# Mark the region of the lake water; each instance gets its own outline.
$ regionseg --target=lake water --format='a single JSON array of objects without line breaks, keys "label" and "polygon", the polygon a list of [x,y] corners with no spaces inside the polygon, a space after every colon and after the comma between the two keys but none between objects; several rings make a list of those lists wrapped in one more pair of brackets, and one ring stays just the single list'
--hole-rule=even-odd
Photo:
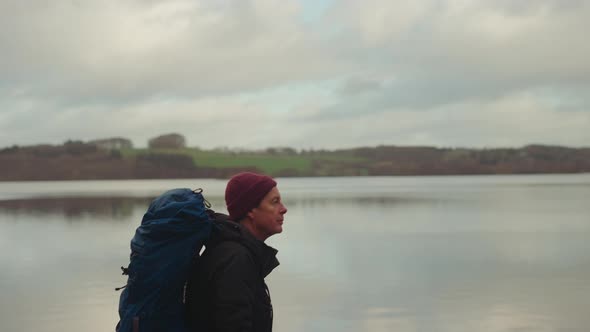
[{"label": "lake water", "polygon": [[[590,321],[590,174],[576,175],[317,178],[277,179],[288,210],[283,233],[270,238],[267,242],[278,249],[281,265],[267,278],[275,310],[275,332],[430,331],[466,332],[481,331],[588,331]],[[118,267],[128,264],[129,242],[151,198],[168,189],[178,187],[202,188],[215,209],[224,212],[223,195],[225,180],[178,180],[49,182],[0,182],[0,332],[39,331],[112,331],[117,321],[118,293],[113,289],[126,283]]]}]

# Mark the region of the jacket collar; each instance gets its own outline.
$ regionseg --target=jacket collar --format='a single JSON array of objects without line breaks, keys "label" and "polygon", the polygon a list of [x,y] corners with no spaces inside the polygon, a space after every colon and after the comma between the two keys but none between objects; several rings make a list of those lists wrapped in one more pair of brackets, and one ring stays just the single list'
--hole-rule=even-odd
[{"label": "jacket collar", "polygon": [[260,269],[261,274],[263,278],[272,272],[272,270],[280,264],[276,257],[278,250],[266,244],[262,241],[256,238],[244,227],[238,223],[231,220],[226,214],[216,213],[212,217],[218,227],[218,234],[216,237],[215,242],[229,241],[235,241],[240,243],[246,247],[255,257]]}]

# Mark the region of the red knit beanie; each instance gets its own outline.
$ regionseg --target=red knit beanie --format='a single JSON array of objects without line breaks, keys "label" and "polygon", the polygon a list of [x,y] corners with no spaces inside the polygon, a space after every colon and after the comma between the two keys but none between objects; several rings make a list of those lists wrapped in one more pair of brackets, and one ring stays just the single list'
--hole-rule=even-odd
[{"label": "red knit beanie", "polygon": [[240,221],[249,211],[258,206],[260,202],[269,191],[278,184],[270,177],[263,175],[247,172],[235,174],[228,182],[225,193],[225,198],[227,209],[232,220],[236,221]]}]

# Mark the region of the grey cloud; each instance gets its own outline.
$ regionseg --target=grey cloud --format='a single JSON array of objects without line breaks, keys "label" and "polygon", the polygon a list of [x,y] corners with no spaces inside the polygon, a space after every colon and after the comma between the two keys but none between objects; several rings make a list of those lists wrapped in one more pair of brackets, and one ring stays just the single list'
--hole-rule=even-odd
[{"label": "grey cloud", "polygon": [[[405,111],[409,110],[425,112],[435,110],[439,107],[469,101],[489,102],[508,94],[528,88],[526,84],[521,84],[517,81],[504,83],[484,80],[474,80],[468,77],[463,77],[458,74],[446,77],[442,76],[430,76],[406,78],[399,78],[395,80],[381,83],[374,81],[360,87],[352,85],[347,81],[340,90],[342,94],[338,101],[324,107],[317,111],[301,115],[295,115],[294,119],[301,121],[317,121],[347,118],[354,118],[364,114]],[[590,103],[578,106],[590,108]],[[566,93],[562,89],[556,93]]]},{"label": "grey cloud", "polygon": [[[590,14],[590,6],[581,2],[565,5],[556,1],[539,1],[516,5],[512,2],[478,2],[471,8],[464,9],[462,14],[486,17],[496,12],[501,17],[523,21],[530,26],[514,33],[498,36],[475,33],[479,23],[469,19],[462,20],[454,13],[435,12],[431,7],[424,10],[424,14],[418,20],[419,28],[413,27],[387,35],[388,24],[383,25],[385,39],[378,45],[366,45],[375,54],[381,54],[381,58],[372,56],[371,62],[360,62],[371,71],[395,78],[384,84],[370,88],[371,94],[357,95],[348,81],[340,91],[347,92],[341,99],[319,111],[308,114],[308,120],[315,120],[354,117],[364,113],[387,112],[411,109],[416,111],[437,109],[442,106],[469,101],[479,101],[488,102],[504,96],[527,92],[532,92],[543,98],[539,91],[554,99],[575,99],[576,103],[551,104],[554,109],[590,111],[590,103],[581,96],[588,95],[590,80],[590,65],[585,59],[590,57],[590,48],[581,32],[590,28],[587,18]],[[348,40],[360,45],[367,42],[361,33],[347,33]],[[350,55],[359,60],[367,57],[361,52]],[[386,6],[378,10],[389,10]]]},{"label": "grey cloud", "polygon": [[[155,96],[193,98],[215,95],[223,95],[303,81],[327,79],[358,72],[379,72],[398,77],[411,89],[434,86],[429,80],[444,81],[436,90],[458,99],[487,94],[496,95],[498,90],[520,89],[555,81],[590,80],[590,67],[586,60],[590,55],[590,48],[580,32],[590,27],[586,17],[590,15],[590,8],[581,2],[564,5],[558,1],[536,1],[518,4],[509,1],[476,3],[459,14],[449,10],[451,3],[433,2],[402,30],[388,31],[398,26],[389,21],[377,26],[385,38],[379,46],[366,45],[360,27],[341,17],[325,20],[340,28],[341,33],[311,35],[297,20],[294,10],[277,11],[281,5],[266,7],[254,2],[231,2],[227,5],[209,5],[205,2],[149,2],[123,1],[103,4],[58,2],[54,5],[34,6],[26,3],[4,3],[0,40],[4,53],[4,60],[0,66],[4,84],[23,87],[34,95],[60,99],[65,103],[127,103]],[[540,22],[520,37],[516,34],[504,42],[476,31],[478,22],[468,17],[495,13],[524,20],[534,18],[544,7],[556,12],[551,16],[540,16]],[[356,80],[341,89],[345,94],[379,88],[374,82]],[[396,11],[396,5],[372,2],[362,6],[364,10]],[[407,91],[397,99],[415,99],[410,95],[422,93]],[[347,16],[354,16],[348,7]],[[439,98],[432,96],[432,104]],[[329,30],[329,25],[319,28]]]},{"label": "grey cloud", "polygon": [[[370,21],[378,20],[382,12],[392,13],[387,18],[393,21],[405,13],[397,11],[396,5],[392,3],[385,5],[372,1],[360,7],[361,13],[355,16],[350,8],[345,8],[346,16],[336,19],[352,21],[351,26],[357,26],[351,31],[346,31],[346,38],[350,44],[361,45],[359,53],[354,53],[355,62],[373,72],[388,73],[402,80],[408,80],[419,86],[430,86],[428,82],[414,83],[417,79],[444,81],[443,90],[466,91],[456,97],[465,98],[494,95],[500,92],[513,92],[553,84],[573,84],[590,82],[590,63],[584,59],[590,58],[590,47],[583,32],[589,29],[590,5],[581,2],[561,7],[561,2],[551,1],[535,2],[510,9],[511,2],[473,2],[463,8],[454,8],[451,2],[440,2],[425,6],[415,19],[402,26],[385,22],[378,26]],[[359,20],[371,22],[369,27],[353,23]],[[372,54],[368,61],[362,62],[363,58],[367,58],[366,53]],[[375,40],[367,39],[366,34],[374,35]],[[373,14],[363,16],[363,10]]]},{"label": "grey cloud", "polygon": [[136,100],[156,95],[194,97],[242,92],[294,81],[321,78],[338,66],[338,62],[327,59],[322,53],[323,46],[304,32],[288,9],[282,10],[278,3],[268,8],[252,2],[234,2],[225,6],[207,6],[203,3],[171,2],[127,2],[101,4],[60,2],[53,6],[31,6],[6,3],[0,9],[3,32],[0,39],[5,58],[0,67],[4,84],[21,86],[37,95],[83,103],[102,100],[121,101]]},{"label": "grey cloud", "polygon": [[556,0],[544,0],[522,1],[500,0],[495,0],[497,1],[488,2],[483,5],[485,7],[491,8],[515,15],[526,15],[537,12],[546,8],[552,11],[567,11],[576,10],[584,7],[584,0],[572,0],[568,1]]},{"label": "grey cloud", "polygon": [[346,96],[351,95],[355,95],[373,92],[379,91],[382,87],[382,83],[378,80],[372,79],[365,79],[354,77],[349,79],[348,79],[340,89],[339,91],[341,94]]},{"label": "grey cloud", "polygon": [[[94,138],[112,135],[130,136],[141,144],[154,132],[180,131],[188,134],[196,123],[214,124],[217,131],[209,133],[216,139],[207,146],[244,144],[263,148],[279,141],[281,145],[308,146],[313,143],[327,147],[400,141],[410,144],[467,141],[485,145],[499,140],[476,137],[478,125],[456,137],[453,124],[437,120],[448,108],[458,107],[460,117],[469,118],[468,104],[472,113],[483,113],[483,120],[494,112],[479,109],[500,100],[528,93],[541,110],[562,111],[564,129],[575,145],[589,138],[573,120],[588,121],[583,113],[590,111],[590,46],[584,33],[590,28],[590,4],[585,1],[431,1],[404,3],[372,0],[336,2],[323,18],[308,26],[299,21],[296,3],[280,1],[127,1],[65,2],[7,1],[0,2],[0,121],[1,143],[50,141],[59,142],[67,138]],[[297,105],[278,117],[270,102],[257,98],[258,120],[249,115],[253,109],[235,100],[235,94],[255,95],[262,89],[285,88],[301,83],[330,82],[342,82],[324,102],[300,94],[301,102],[289,100],[289,104],[313,105],[308,111]],[[244,125],[256,127],[265,127],[252,137],[228,137]],[[525,138],[513,127],[505,139],[521,142]],[[489,129],[482,128],[488,137],[505,124],[497,123]],[[540,122],[557,122],[557,118],[543,112]],[[547,140],[564,141],[552,133],[546,133]],[[527,139],[543,138],[534,130]],[[341,137],[342,128],[355,128]],[[220,117],[210,117],[213,111],[220,111]]]}]

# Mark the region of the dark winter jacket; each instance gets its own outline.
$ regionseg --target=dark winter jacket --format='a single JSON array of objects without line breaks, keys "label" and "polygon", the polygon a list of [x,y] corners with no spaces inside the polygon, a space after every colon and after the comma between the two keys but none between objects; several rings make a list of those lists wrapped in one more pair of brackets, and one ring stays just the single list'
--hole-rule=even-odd
[{"label": "dark winter jacket", "polygon": [[228,220],[226,215],[216,214],[217,228],[211,242],[207,244],[205,251],[192,270],[187,288],[186,298],[188,314],[188,322],[191,331],[224,332],[272,332],[273,311],[269,292],[264,279],[279,263],[276,257],[277,251],[252,236],[247,230],[237,223]]}]

